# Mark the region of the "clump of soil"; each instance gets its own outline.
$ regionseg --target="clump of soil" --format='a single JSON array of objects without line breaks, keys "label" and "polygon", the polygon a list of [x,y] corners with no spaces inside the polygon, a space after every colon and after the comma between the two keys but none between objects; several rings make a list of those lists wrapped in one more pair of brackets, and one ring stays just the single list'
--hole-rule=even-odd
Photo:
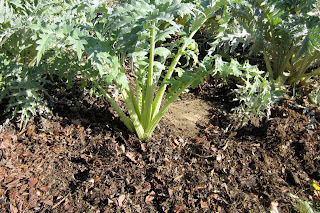
[{"label": "clump of soil", "polygon": [[135,135],[128,132],[119,119],[109,109],[110,105],[104,101],[98,100],[73,89],[55,96],[56,100],[53,105],[53,116],[38,116],[30,122],[25,130],[19,131],[18,122],[7,122],[2,125],[0,136],[0,208],[5,212],[222,212],[269,212],[276,209],[280,212],[297,212],[288,193],[292,193],[307,201],[313,193],[310,187],[311,180],[320,181],[319,134],[319,126],[310,127],[310,120],[289,104],[284,104],[274,107],[271,120],[256,126],[250,124],[240,129],[231,128],[235,121],[224,101],[228,98],[214,96],[207,90],[198,91],[197,96],[186,97],[174,104],[156,130],[153,138],[145,142],[138,139]]}]

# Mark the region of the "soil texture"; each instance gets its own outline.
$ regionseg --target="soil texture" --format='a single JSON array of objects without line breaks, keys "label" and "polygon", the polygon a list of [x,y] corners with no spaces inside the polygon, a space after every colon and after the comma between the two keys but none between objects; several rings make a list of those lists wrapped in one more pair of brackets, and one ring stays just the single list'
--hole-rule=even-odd
[{"label": "soil texture", "polygon": [[297,212],[289,193],[296,195],[305,200],[309,200],[314,193],[309,184],[313,181],[320,181],[320,154],[319,118],[316,113],[309,116],[303,115],[303,110],[296,107],[288,101],[283,101],[274,107],[271,118],[267,121],[249,124],[239,129],[232,128],[237,121],[232,114],[223,88],[207,83],[192,94],[183,96],[170,109],[155,131],[153,138],[145,142],[140,140],[134,134],[130,134],[107,102],[92,97],[76,89],[61,91],[53,95],[50,104],[53,113],[44,113],[30,121],[25,130],[20,130],[18,121],[8,121],[3,117],[0,134],[0,212],[183,212],[280,212]]}]

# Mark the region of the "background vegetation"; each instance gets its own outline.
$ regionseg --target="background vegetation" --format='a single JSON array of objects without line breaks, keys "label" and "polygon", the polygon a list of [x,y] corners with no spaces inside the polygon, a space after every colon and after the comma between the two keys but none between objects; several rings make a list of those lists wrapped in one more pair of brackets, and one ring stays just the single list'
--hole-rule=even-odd
[{"label": "background vegetation", "polygon": [[[307,95],[311,103],[320,105],[319,89],[313,87],[320,73],[320,5],[318,0],[299,1],[295,0],[278,1],[270,0],[254,0],[182,1],[176,0],[156,1],[148,0],[118,2],[110,1],[14,0],[3,0],[0,4],[0,103],[6,107],[5,113],[12,117],[19,116],[22,128],[30,119],[43,111],[48,90],[59,89],[62,83],[71,88],[76,78],[85,91],[106,98],[112,105],[130,131],[134,132],[143,140],[150,138],[154,129],[170,105],[189,87],[195,87],[210,77],[223,79],[227,83],[236,82],[237,88],[232,91],[239,104],[234,110],[238,113],[243,125],[253,117],[264,118],[269,116],[273,104],[282,98],[284,94],[297,95],[292,91],[300,91],[300,96]],[[123,111],[119,101],[114,97],[117,92],[121,94],[127,108]]]}]

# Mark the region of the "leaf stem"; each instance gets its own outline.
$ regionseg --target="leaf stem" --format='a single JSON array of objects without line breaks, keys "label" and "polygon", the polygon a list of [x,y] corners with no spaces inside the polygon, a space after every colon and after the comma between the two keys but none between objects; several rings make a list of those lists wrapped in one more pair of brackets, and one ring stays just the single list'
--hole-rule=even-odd
[{"label": "leaf stem", "polygon": [[138,115],[136,111],[135,110],[134,102],[133,98],[129,96],[126,89],[123,89],[121,92],[122,95],[124,99],[126,106],[128,110],[128,112],[132,121],[135,131],[140,139],[144,137],[144,130],[143,126],[142,126]]},{"label": "leaf stem", "polygon": [[134,106],[135,111],[139,119],[140,121],[141,119],[141,111],[139,105],[139,100],[137,100],[132,89],[130,85],[129,84],[129,89],[128,94],[130,98],[131,99]]},{"label": "leaf stem", "polygon": [[187,88],[193,83],[195,79],[192,79],[175,93],[164,105],[161,109],[154,117],[150,123],[148,127],[145,131],[145,138],[149,138],[151,137],[154,130],[168,109],[174,101],[178,99],[182,92],[184,92],[186,88]]},{"label": "leaf stem", "polygon": [[151,33],[150,31],[151,36],[150,41],[150,49],[149,64],[147,77],[147,81],[146,94],[142,115],[142,124],[145,129],[146,129],[152,117],[152,108],[154,92],[153,81],[154,58],[155,54],[155,42],[156,32],[155,21],[153,21],[151,25]]},{"label": "leaf stem", "polygon": [[[159,111],[161,104],[162,98],[163,100],[164,93],[167,87],[167,80],[170,79],[177,65],[187,46],[187,42],[186,42],[179,48],[178,52],[171,63],[170,67],[169,67],[167,72],[161,84],[157,94],[154,101],[152,111],[152,117],[156,116],[156,115]],[[200,27],[197,27],[189,36],[188,39],[192,39],[193,37]],[[206,19],[202,22],[204,23]]]},{"label": "leaf stem", "polygon": [[104,97],[106,98],[116,111],[119,114],[120,118],[124,123],[129,130],[129,131],[134,133],[135,131],[136,133],[135,128],[132,122],[125,114],[118,105],[113,99],[105,90],[104,88],[103,88],[97,83],[93,81],[92,81],[99,90]]},{"label": "leaf stem", "polygon": [[271,66],[270,59],[269,59],[266,51],[264,49],[263,54],[263,56],[266,64],[267,70],[269,74],[271,79],[275,80],[277,80],[273,78],[275,77],[273,71],[273,70]]}]

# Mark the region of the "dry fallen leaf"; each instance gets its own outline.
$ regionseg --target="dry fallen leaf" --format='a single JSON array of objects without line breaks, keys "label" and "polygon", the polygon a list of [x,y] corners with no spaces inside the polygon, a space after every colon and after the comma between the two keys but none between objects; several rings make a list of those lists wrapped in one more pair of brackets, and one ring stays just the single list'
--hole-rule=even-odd
[{"label": "dry fallen leaf", "polygon": [[201,200],[200,202],[201,208],[209,208],[209,203],[205,201]]},{"label": "dry fallen leaf", "polygon": [[125,201],[126,195],[125,194],[121,194],[118,199],[118,204],[121,208],[123,206]]},{"label": "dry fallen leaf", "polygon": [[216,194],[212,194],[211,197],[216,200],[220,199],[219,198],[219,194],[215,193]]},{"label": "dry fallen leaf", "polygon": [[188,208],[184,205],[176,205],[174,208],[174,212],[178,212],[177,213],[186,211],[187,209]]},{"label": "dry fallen leaf", "polygon": [[85,154],[82,154],[79,156],[87,162],[90,160],[90,156]]},{"label": "dry fallen leaf", "polygon": [[6,167],[10,169],[14,169],[15,168],[15,164],[14,166],[11,160],[12,159],[10,159],[6,162],[5,167]]},{"label": "dry fallen leaf", "polygon": [[132,162],[137,163],[138,163],[136,159],[136,157],[135,153],[131,152],[127,152],[126,155]]},{"label": "dry fallen leaf", "polygon": [[146,192],[150,191],[151,187],[151,184],[149,182],[145,182],[141,185],[142,189],[141,188],[142,192]]},{"label": "dry fallen leaf", "polygon": [[223,155],[219,154],[216,156],[216,159],[219,163],[222,159],[222,156]]},{"label": "dry fallen leaf", "polygon": [[48,187],[44,185],[43,185],[39,187],[39,191],[40,189],[41,191],[46,192],[48,189]]},{"label": "dry fallen leaf", "polygon": [[0,167],[0,182],[2,182],[2,181],[7,175],[6,171],[4,167]]},{"label": "dry fallen leaf", "polygon": [[174,190],[169,188],[168,191],[170,197],[172,197],[172,196],[174,192]]},{"label": "dry fallen leaf", "polygon": [[21,155],[24,157],[28,157],[30,154],[30,152],[26,151],[28,152],[25,152]]},{"label": "dry fallen leaf", "polygon": [[0,149],[4,149],[8,148],[12,146],[12,137],[8,135],[6,135],[3,133],[1,133],[0,136],[1,139],[2,137],[2,140],[0,140],[1,144],[0,142]]},{"label": "dry fallen leaf", "polygon": [[103,177],[98,177],[100,176],[94,178],[95,183],[96,182],[100,181],[102,178]]},{"label": "dry fallen leaf", "polygon": [[113,204],[114,202],[114,201],[108,198],[107,201],[108,199],[108,204]]},{"label": "dry fallen leaf", "polygon": [[36,125],[32,124],[31,124],[29,125],[28,125],[27,129],[27,133],[26,133],[28,137],[30,137],[34,134],[35,134],[36,129],[37,129]]},{"label": "dry fallen leaf", "polygon": [[51,200],[43,200],[45,201],[41,201],[45,204],[51,206],[53,206],[53,201]]},{"label": "dry fallen leaf", "polygon": [[270,209],[270,213],[279,213],[278,209],[277,206],[278,208],[278,203],[273,201],[272,203],[271,201]]},{"label": "dry fallen leaf", "polygon": [[10,204],[10,212],[13,213],[18,213],[18,209],[14,206],[12,205],[14,204]]},{"label": "dry fallen leaf", "polygon": [[18,180],[15,180],[7,184],[6,187],[9,189],[16,187],[18,187],[22,185],[20,182],[20,179],[16,179]]},{"label": "dry fallen leaf", "polygon": [[139,144],[141,145],[141,149],[144,153],[145,152],[147,151],[146,144],[144,143]]},{"label": "dry fallen leaf", "polygon": [[2,197],[5,193],[6,191],[5,190],[0,188],[0,197]]},{"label": "dry fallen leaf", "polygon": [[109,194],[109,189],[110,188],[106,187],[104,193],[107,197]]},{"label": "dry fallen leaf", "polygon": [[155,173],[156,178],[161,181],[162,181],[162,177],[159,173]]},{"label": "dry fallen leaf", "polygon": [[31,178],[30,177],[29,182],[28,184],[31,189],[33,187],[37,184],[38,180],[37,178]]},{"label": "dry fallen leaf", "polygon": [[10,201],[11,200],[15,200],[19,197],[18,190],[17,188],[15,188],[11,189],[8,193]]},{"label": "dry fallen leaf", "polygon": [[150,203],[154,200],[155,196],[155,192],[153,191],[152,190],[149,194],[149,195],[146,196],[145,201],[146,203]]}]

